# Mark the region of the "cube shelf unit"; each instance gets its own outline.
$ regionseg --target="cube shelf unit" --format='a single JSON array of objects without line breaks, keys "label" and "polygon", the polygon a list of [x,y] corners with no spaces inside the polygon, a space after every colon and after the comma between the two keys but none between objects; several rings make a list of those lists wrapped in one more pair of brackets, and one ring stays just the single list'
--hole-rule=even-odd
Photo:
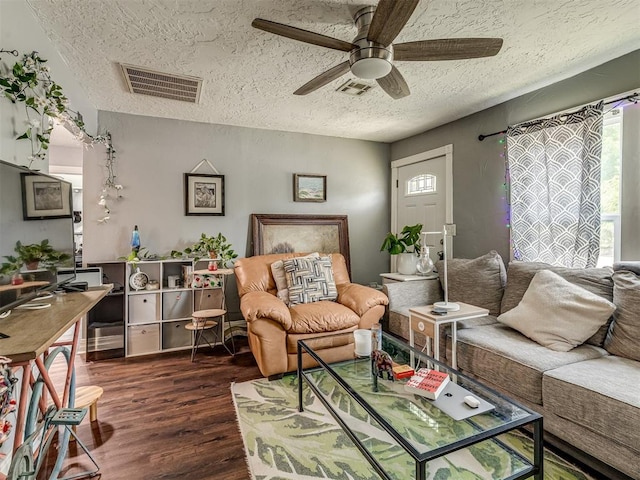
[{"label": "cube shelf unit", "polygon": [[[126,357],[188,349],[192,346],[191,332],[184,327],[192,321],[191,315],[194,310],[225,308],[225,278],[234,272],[230,269],[221,269],[214,271],[207,271],[208,258],[197,262],[187,259],[167,259],[167,260],[128,262],[126,270]],[[149,281],[157,281],[159,289],[151,290],[136,290],[131,287],[129,280],[132,274],[136,273],[137,269],[147,274]],[[211,286],[196,288],[191,284],[195,273],[206,273],[215,276]],[[169,287],[169,276],[178,276],[182,283],[182,287]],[[219,319],[219,333],[224,329],[225,319]]]}]

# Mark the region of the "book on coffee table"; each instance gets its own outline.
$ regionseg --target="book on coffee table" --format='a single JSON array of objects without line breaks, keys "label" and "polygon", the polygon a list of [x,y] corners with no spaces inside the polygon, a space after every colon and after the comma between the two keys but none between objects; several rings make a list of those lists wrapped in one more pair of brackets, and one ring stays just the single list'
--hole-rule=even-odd
[{"label": "book on coffee table", "polygon": [[425,368],[421,368],[411,377],[405,385],[405,390],[408,392],[420,395],[433,400],[437,400],[438,396],[450,381],[449,375],[447,373],[432,369]]}]

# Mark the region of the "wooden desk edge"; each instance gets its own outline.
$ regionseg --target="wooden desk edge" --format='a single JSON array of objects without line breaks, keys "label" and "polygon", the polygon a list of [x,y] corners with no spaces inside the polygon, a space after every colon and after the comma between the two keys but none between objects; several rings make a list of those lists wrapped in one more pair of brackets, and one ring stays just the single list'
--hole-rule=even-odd
[{"label": "wooden desk edge", "polygon": [[[0,322],[0,331],[11,336],[0,340],[0,352],[12,360],[12,366],[31,361],[41,355],[73,325],[113,289],[112,283],[96,287],[92,287],[83,292],[68,293],[60,297],[53,297],[57,300],[62,299],[62,305],[53,304],[50,308],[43,310],[16,310],[8,317]],[[29,328],[25,328],[29,322],[36,324],[43,316],[56,314],[56,310],[66,309],[62,311],[67,318],[63,319],[59,316],[49,321],[56,322],[48,333],[41,335],[35,334]],[[37,333],[43,333],[40,329]]]}]

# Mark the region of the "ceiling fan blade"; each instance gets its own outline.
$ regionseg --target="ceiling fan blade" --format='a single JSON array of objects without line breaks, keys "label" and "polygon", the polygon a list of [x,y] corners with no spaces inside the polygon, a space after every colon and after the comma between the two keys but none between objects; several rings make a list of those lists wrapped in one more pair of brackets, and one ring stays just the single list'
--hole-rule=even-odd
[{"label": "ceiling fan blade", "polygon": [[333,49],[347,52],[353,49],[354,45],[351,43],[309,31],[267,20],[255,18],[251,25],[255,28],[271,33],[307,43]]},{"label": "ceiling fan blade", "polygon": [[377,6],[368,31],[367,40],[380,43],[386,46],[390,45],[406,24],[419,2],[419,0],[380,0]]},{"label": "ceiling fan blade", "polygon": [[409,88],[404,78],[394,65],[391,72],[384,77],[377,79],[378,83],[384,91],[394,99],[399,99],[408,96],[410,92]]},{"label": "ceiling fan blade", "polygon": [[457,60],[463,59],[487,57],[496,55],[500,50],[503,44],[503,39],[499,38],[455,38],[451,39],[444,39],[417,41],[398,44],[394,44],[394,59],[401,61],[424,61]]},{"label": "ceiling fan blade", "polygon": [[314,91],[338,78],[346,73],[350,70],[350,65],[348,60],[335,66],[314,78],[298,89],[293,93],[296,95],[305,95]]}]

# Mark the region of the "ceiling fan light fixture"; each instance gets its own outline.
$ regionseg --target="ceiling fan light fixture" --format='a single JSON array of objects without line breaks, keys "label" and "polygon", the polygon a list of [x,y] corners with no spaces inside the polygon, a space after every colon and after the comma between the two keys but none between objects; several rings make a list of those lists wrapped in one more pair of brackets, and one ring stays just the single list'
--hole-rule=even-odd
[{"label": "ceiling fan light fixture", "polygon": [[376,79],[384,77],[390,73],[392,69],[392,64],[384,58],[363,58],[354,62],[351,66],[351,71],[356,77],[364,79]]}]

